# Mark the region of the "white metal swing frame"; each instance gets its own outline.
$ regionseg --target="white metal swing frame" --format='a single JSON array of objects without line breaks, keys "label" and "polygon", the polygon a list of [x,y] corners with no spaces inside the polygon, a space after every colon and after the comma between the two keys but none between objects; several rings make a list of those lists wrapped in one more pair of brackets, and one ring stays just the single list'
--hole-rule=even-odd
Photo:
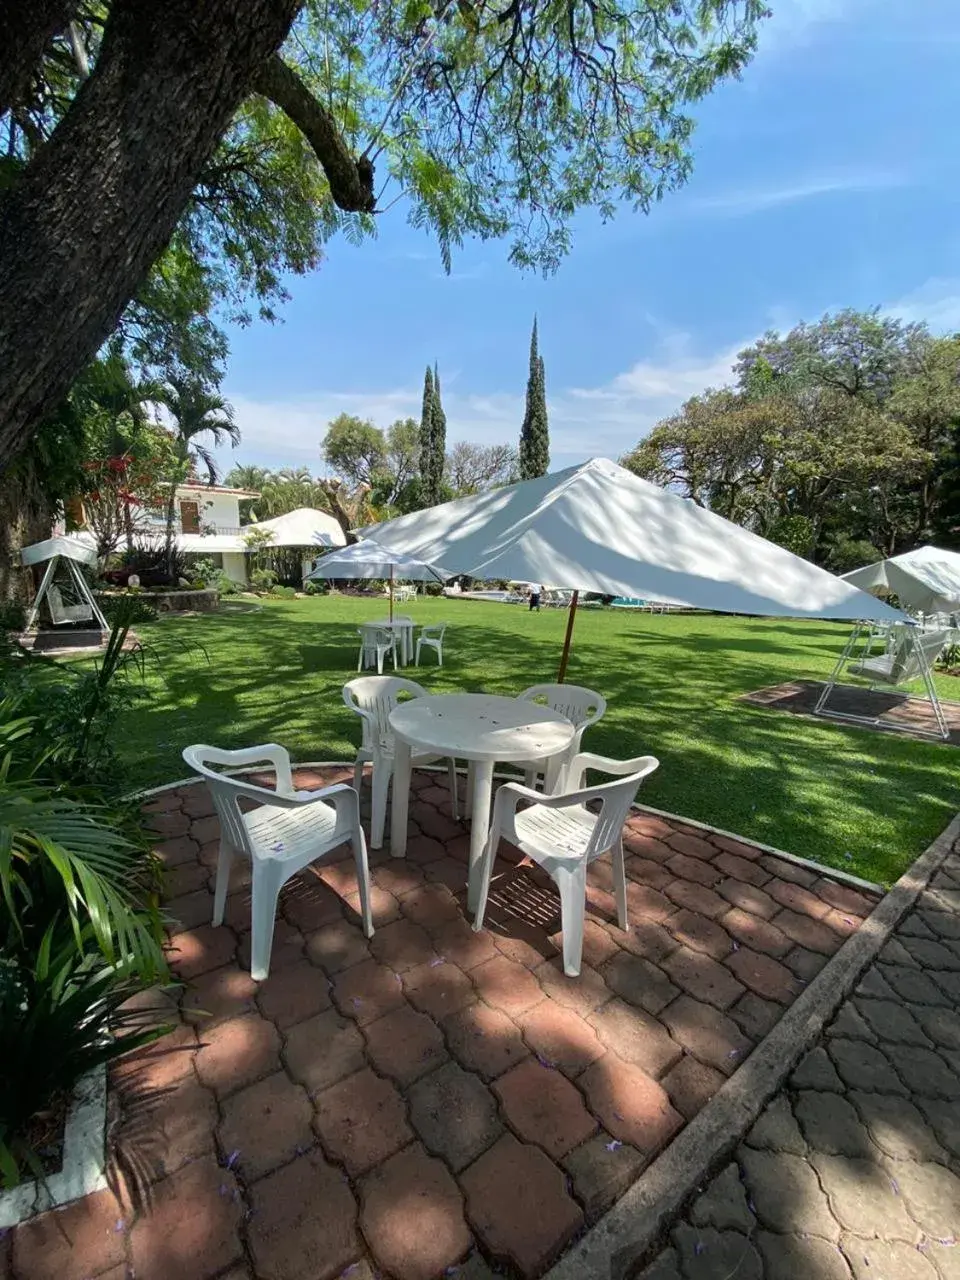
[{"label": "white metal swing frame", "polygon": [[949,740],[950,732],[934,682],[931,667],[921,640],[925,633],[919,625],[908,625],[905,629],[905,640],[910,645],[918,671],[908,676],[901,676],[899,681],[873,679],[870,671],[853,672],[870,678],[869,691],[881,686],[890,689],[921,676],[927,695],[933,709],[939,732],[935,733],[911,726],[901,726],[878,717],[826,709],[827,703],[845,668],[850,662],[858,641],[866,632],[866,648],[860,660],[861,664],[869,657],[873,642],[877,635],[876,629],[868,623],[857,622],[834,668],[815,705],[814,714],[861,724],[945,740]]},{"label": "white metal swing frame", "polygon": [[[110,628],[77,562],[67,556],[56,554],[49,560],[39,588],[27,616],[25,630],[30,631],[36,622],[41,604],[47,599],[54,582],[57,569],[61,563],[65,565],[72,582],[81,597],[90,608],[90,621],[96,620],[101,631],[108,632]],[[80,621],[84,619],[56,619],[51,608],[51,618],[55,626],[61,626],[71,621]]]}]

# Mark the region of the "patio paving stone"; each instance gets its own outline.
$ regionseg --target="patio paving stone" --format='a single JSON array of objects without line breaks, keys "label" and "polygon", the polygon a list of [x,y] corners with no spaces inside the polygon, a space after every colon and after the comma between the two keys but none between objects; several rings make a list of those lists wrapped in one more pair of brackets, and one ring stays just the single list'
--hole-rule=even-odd
[{"label": "patio paving stone", "polygon": [[[77,1203],[76,1255],[64,1254],[47,1214],[12,1234],[14,1280],[43,1280],[30,1243],[41,1238],[57,1279],[128,1280],[129,1271],[158,1280],[371,1280],[379,1274],[394,1280],[487,1280],[502,1274],[534,1280],[607,1209],[721,1086],[873,905],[872,898],[736,840],[639,810],[626,826],[629,928],[618,929],[610,860],[591,868],[581,976],[563,975],[559,903],[551,883],[513,850],[498,861],[485,929],[475,934],[464,908],[467,840],[435,775],[415,773],[407,859],[370,851],[376,933],[369,941],[358,925],[355,869],[350,854],[291,879],[281,894],[268,980],[250,979],[250,872],[235,866],[222,927],[209,924],[219,833],[205,787],[175,789],[150,801],[174,910],[187,926],[171,940],[184,1020],[161,1045],[133,1054],[110,1072],[122,1111],[131,1086],[160,1088],[149,1114],[159,1148],[145,1166],[147,1199],[139,1210],[99,1211],[96,1196]],[[946,1055],[960,1051],[960,1022],[951,1013],[960,992],[960,960],[945,899],[931,898],[923,908],[938,927],[912,939],[926,947],[887,951],[883,968],[892,982],[856,996],[880,1031],[893,990],[922,987],[927,1018],[917,1012],[884,1054],[862,1039],[833,1038],[824,1065],[856,1080],[858,1122],[887,1160],[907,1151],[960,1150]],[[693,1247],[684,1238],[671,1247],[670,1280]],[[298,773],[298,785],[315,786],[344,770]],[[930,1146],[918,1128],[931,1114],[939,1135]],[[707,1225],[724,1249],[730,1228]],[[953,893],[959,880],[945,880],[937,893]],[[906,1074],[919,1091],[907,1102]]]}]

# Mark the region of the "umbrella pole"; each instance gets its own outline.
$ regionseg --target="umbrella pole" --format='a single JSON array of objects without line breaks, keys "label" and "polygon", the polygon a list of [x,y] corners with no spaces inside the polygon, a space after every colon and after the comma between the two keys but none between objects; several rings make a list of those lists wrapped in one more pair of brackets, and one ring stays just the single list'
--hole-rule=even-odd
[{"label": "umbrella pole", "polygon": [[392,563],[390,566],[389,591],[389,619],[392,624],[393,620],[394,602],[394,567]]},{"label": "umbrella pole", "polygon": [[565,679],[567,669],[574,624],[578,603],[579,592],[575,590],[572,596],[568,613],[568,618],[560,664],[557,678],[557,682],[562,684]]}]

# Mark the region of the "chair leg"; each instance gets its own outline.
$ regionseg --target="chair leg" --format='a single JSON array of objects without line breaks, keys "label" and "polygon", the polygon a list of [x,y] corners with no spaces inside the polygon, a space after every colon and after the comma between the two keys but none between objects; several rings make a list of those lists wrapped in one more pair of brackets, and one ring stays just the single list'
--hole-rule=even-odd
[{"label": "chair leg", "polygon": [[274,861],[253,861],[252,902],[251,977],[256,981],[262,981],[268,978],[278,896],[283,880],[282,868]]},{"label": "chair leg", "polygon": [[450,758],[448,761],[448,770],[449,784],[451,795],[452,814],[454,821],[459,821],[460,816],[459,809],[458,782],[456,763],[456,759]]},{"label": "chair leg", "polygon": [[442,668],[443,662],[442,645],[438,645],[437,648],[438,662],[438,666]]},{"label": "chair leg", "polygon": [[223,921],[225,902],[228,892],[230,875],[234,856],[234,851],[225,839],[221,838],[218,857],[212,924],[219,927]]},{"label": "chair leg", "polygon": [[560,872],[556,878],[561,900],[561,915],[564,974],[569,977],[578,977],[580,973],[583,941],[586,891],[586,866],[582,863],[576,870]]},{"label": "chair leg", "polygon": [[372,937],[374,932],[370,901],[370,881],[365,838],[362,829],[358,825],[355,836],[351,840],[356,867],[361,911],[362,924],[364,935],[368,938]]},{"label": "chair leg", "polygon": [[422,643],[419,639],[416,644],[415,652],[414,665],[419,667],[420,663]]},{"label": "chair leg", "polygon": [[386,814],[386,807],[392,769],[389,760],[381,756],[375,756],[373,763],[371,831],[371,847],[378,850],[383,846]]},{"label": "chair leg", "polygon": [[618,924],[621,931],[626,931],[628,927],[628,919],[625,866],[623,843],[621,838],[612,849],[612,864],[618,916]]},{"label": "chair leg", "polygon": [[535,769],[529,769],[524,772],[524,785],[529,788],[535,790],[537,789],[538,771]]}]

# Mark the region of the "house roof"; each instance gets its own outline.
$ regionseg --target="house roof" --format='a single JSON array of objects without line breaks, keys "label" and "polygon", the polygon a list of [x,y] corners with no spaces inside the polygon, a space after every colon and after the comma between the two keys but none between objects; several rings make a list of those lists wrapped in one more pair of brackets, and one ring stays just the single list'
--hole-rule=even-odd
[{"label": "house roof", "polygon": [[227,494],[239,498],[257,498],[261,496],[259,491],[231,487],[227,486],[209,485],[200,482],[196,483],[187,483],[177,486],[177,492]]}]

